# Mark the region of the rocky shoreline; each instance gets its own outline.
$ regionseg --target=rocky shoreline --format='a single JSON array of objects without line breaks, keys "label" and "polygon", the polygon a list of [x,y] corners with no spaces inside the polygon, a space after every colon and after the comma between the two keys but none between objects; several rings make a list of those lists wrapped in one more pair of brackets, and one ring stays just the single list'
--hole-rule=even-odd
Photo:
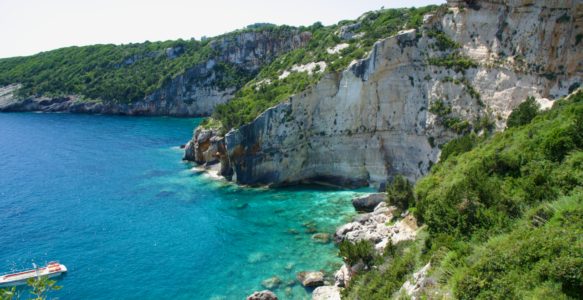
[{"label": "rocky shoreline", "polygon": [[[345,240],[354,243],[363,240],[367,240],[373,243],[378,254],[382,254],[389,241],[395,244],[402,241],[415,239],[418,230],[416,218],[406,213],[396,216],[397,207],[387,205],[386,201],[380,201],[374,208],[371,213],[360,214],[351,222],[341,226],[334,233],[334,243],[338,244]],[[289,287],[298,283],[307,288],[315,287],[312,296],[312,300],[340,300],[340,291],[349,284],[353,276],[361,270],[370,270],[369,266],[365,265],[362,260],[353,265],[343,264],[334,274],[326,274],[325,270],[315,271],[304,271],[296,273],[296,281],[285,283],[276,276],[263,280],[262,285],[266,290],[249,295],[246,300],[273,300],[278,299],[272,291],[276,289],[284,287],[286,295],[291,296],[291,291]],[[408,281],[403,285],[403,289],[409,296],[413,296],[422,287],[424,278],[430,265],[414,275],[412,282]],[[372,193],[368,195],[352,199],[353,204],[369,200],[373,202],[377,199],[386,198],[385,194]],[[355,209],[360,206],[355,205]],[[393,221],[398,218],[398,221]]]}]

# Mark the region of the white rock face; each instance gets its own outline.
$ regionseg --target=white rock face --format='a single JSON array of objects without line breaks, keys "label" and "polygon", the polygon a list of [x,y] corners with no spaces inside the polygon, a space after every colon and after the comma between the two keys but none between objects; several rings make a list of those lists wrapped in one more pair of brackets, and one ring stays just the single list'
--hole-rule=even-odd
[{"label": "white rock face", "polygon": [[[436,15],[427,20],[426,26],[440,30],[461,45],[461,49],[441,51],[434,46],[436,39],[428,37],[426,30],[418,38],[416,30],[410,30],[375,43],[369,57],[355,62],[347,71],[325,75],[317,85],[295,95],[285,102],[266,111],[253,122],[226,135],[226,146],[232,170],[239,182],[246,184],[286,184],[315,181],[347,186],[376,185],[390,180],[399,173],[415,182],[429,172],[428,168],[439,159],[441,151],[437,146],[460,135],[444,126],[445,118],[457,118],[468,122],[467,131],[487,115],[494,120],[497,129],[503,129],[507,117],[513,108],[530,96],[540,99],[548,99],[567,94],[571,84],[583,81],[583,43],[576,45],[575,35],[583,32],[583,18],[575,17],[582,15],[583,3],[576,1],[521,1],[483,0],[473,3],[481,9],[466,8],[462,12],[456,6],[458,2],[451,2],[453,14]],[[428,64],[428,57],[445,58],[455,51],[477,62],[478,67],[462,70]],[[440,99],[451,108],[451,112],[442,116],[427,111],[433,102]],[[565,13],[574,16],[569,22],[556,23],[557,19]],[[479,100],[469,92],[473,89],[480,94]]]},{"label": "white rock face", "polygon": [[347,40],[354,37],[360,37],[363,35],[361,34],[355,35],[353,31],[356,30],[361,27],[361,23],[359,21],[358,23],[350,25],[342,26],[338,34],[342,39]]},{"label": "white rock face", "polygon": [[426,285],[432,285],[426,280],[427,274],[431,267],[430,263],[426,264],[421,270],[413,274],[412,280],[405,282],[400,290],[404,290],[408,296],[411,296],[411,300],[417,300],[420,293]]},{"label": "white rock face", "polygon": [[312,299],[313,300],[339,300],[341,299],[340,294],[340,288],[335,286],[324,286],[316,288],[313,292]]},{"label": "white rock face", "polygon": [[348,47],[349,45],[350,44],[342,43],[341,43],[332,48],[328,48],[327,51],[330,54],[339,53],[340,51],[341,50]]},{"label": "white rock face", "polygon": [[[282,79],[288,77],[291,73],[292,72],[305,72],[307,71],[309,75],[310,75],[315,72],[317,73],[321,73],[325,71],[327,65],[326,62],[322,61],[323,62],[312,62],[305,65],[293,65],[291,69],[291,72],[286,70],[277,78]],[[318,65],[321,68],[317,71],[314,71],[314,70]]]}]

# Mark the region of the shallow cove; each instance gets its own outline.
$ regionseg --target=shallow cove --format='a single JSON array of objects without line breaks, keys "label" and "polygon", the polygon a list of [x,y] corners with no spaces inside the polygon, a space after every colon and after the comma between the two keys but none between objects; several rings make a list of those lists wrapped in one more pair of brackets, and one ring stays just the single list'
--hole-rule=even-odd
[{"label": "shallow cove", "polygon": [[[51,296],[69,299],[241,299],[255,291],[264,290],[260,282],[273,276],[281,277],[283,284],[273,292],[285,300],[285,284],[295,279],[295,272],[306,270],[335,270],[340,262],[335,245],[314,243],[309,232],[329,233],[356,214],[348,200],[369,189],[346,191],[314,186],[300,186],[272,189],[247,189],[192,171],[193,165],[182,162],[182,151],[177,146],[189,140],[200,119],[182,119],[155,117],[131,117],[54,114],[0,114],[0,272],[30,267],[32,262],[43,265],[48,260],[59,260],[69,268],[69,273],[58,281],[65,287]],[[290,299],[311,299],[309,291],[295,283]]]}]

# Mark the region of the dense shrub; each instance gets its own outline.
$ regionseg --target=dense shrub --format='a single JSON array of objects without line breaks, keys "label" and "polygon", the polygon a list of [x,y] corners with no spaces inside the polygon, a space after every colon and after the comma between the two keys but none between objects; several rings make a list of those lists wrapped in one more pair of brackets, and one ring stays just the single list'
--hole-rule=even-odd
[{"label": "dense shrub", "polygon": [[354,244],[347,240],[345,240],[338,245],[339,251],[338,255],[344,259],[345,263],[351,266],[357,264],[362,259],[363,263],[368,265],[374,258],[374,246],[369,240],[364,240],[358,241]]},{"label": "dense shrub", "polygon": [[413,190],[408,178],[403,178],[399,173],[393,180],[391,184],[387,188],[387,203],[395,206],[405,211],[411,204],[414,204],[414,197]]},{"label": "dense shrub", "polygon": [[540,109],[540,105],[536,101],[534,97],[527,97],[526,101],[522,102],[517,108],[515,108],[509,116],[507,122],[507,127],[509,128],[513,127],[522,126],[530,123],[538,114],[538,110]]}]

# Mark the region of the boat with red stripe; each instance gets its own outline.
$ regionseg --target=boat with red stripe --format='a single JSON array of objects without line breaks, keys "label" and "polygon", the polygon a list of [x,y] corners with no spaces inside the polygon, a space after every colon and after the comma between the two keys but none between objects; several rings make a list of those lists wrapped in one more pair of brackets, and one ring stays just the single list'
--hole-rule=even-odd
[{"label": "boat with red stripe", "polygon": [[43,268],[39,268],[33,263],[34,269],[27,270],[15,273],[5,275],[0,277],[0,288],[16,286],[21,285],[25,285],[29,278],[37,278],[41,276],[47,276],[50,278],[59,276],[67,271],[66,267],[58,262],[51,261],[47,266]]}]

